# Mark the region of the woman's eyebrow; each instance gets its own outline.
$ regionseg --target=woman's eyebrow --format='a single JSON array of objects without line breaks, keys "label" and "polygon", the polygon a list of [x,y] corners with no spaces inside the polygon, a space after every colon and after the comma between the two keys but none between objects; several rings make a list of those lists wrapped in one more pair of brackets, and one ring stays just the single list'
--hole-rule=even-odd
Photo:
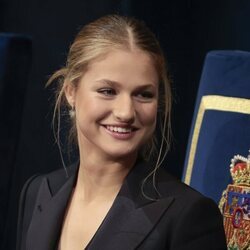
[{"label": "woman's eyebrow", "polygon": [[[96,82],[103,83],[105,83],[113,87],[116,86],[118,86],[118,88],[121,84],[122,86],[122,84],[116,81],[111,80],[107,79],[99,79],[101,80],[97,80]],[[145,83],[147,84],[143,84],[136,86],[136,89],[146,89],[153,88],[157,87],[157,84],[151,83]]]},{"label": "woman's eyebrow", "polygon": [[117,86],[115,85],[119,86],[121,84],[119,82],[107,79],[100,79],[95,81],[99,83],[104,83],[109,85],[112,86]]}]

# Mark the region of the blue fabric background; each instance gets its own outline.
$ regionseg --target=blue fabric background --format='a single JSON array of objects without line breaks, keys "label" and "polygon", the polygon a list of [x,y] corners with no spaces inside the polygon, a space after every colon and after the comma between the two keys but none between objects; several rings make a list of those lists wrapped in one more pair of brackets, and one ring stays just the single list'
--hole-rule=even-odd
[{"label": "blue fabric background", "polygon": [[[239,113],[211,110],[207,110],[204,115],[201,127],[193,166],[193,170],[190,185],[204,194],[218,202],[223,191],[231,181],[229,167],[231,158],[237,154],[247,156],[250,145],[250,115]],[[250,53],[241,51],[212,51],[207,54],[205,61],[200,83],[192,125],[186,156],[183,178],[184,181],[190,152],[191,142],[197,114],[202,96],[207,95],[217,95],[250,99]]]}]

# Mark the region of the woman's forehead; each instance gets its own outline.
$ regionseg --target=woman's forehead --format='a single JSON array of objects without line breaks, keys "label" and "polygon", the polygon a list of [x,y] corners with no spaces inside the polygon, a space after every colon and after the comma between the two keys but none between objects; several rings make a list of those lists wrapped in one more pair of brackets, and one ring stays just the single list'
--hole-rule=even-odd
[{"label": "woman's forehead", "polygon": [[104,79],[116,82],[130,81],[135,82],[143,82],[143,84],[158,84],[158,73],[155,68],[155,66],[150,56],[142,51],[131,51],[117,50],[113,50],[108,53],[98,58],[90,63],[84,75],[83,74],[83,79],[95,79],[95,81],[99,81],[102,79]]}]

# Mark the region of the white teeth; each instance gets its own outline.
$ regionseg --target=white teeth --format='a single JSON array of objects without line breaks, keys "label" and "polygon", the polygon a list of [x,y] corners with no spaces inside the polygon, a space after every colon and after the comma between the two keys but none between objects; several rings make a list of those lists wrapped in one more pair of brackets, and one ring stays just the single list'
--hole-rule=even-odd
[{"label": "white teeth", "polygon": [[132,128],[117,127],[113,126],[107,126],[106,128],[111,131],[113,132],[124,133],[128,133],[132,131]]}]

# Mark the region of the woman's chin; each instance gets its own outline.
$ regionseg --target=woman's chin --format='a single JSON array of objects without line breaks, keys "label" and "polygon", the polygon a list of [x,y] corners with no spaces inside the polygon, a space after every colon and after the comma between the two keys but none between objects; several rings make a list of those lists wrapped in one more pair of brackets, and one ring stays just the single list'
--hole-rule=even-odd
[{"label": "woman's chin", "polygon": [[108,153],[109,157],[114,160],[131,160],[136,158],[138,153],[138,150],[124,150],[118,149],[120,150],[110,150]]}]

